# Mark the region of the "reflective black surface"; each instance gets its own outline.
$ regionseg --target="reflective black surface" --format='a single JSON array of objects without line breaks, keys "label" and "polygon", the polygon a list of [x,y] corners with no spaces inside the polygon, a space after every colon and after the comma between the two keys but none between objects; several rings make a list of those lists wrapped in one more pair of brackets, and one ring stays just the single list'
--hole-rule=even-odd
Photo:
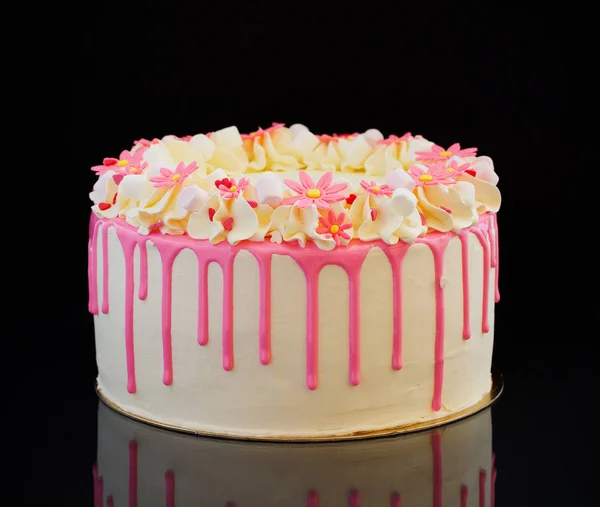
[{"label": "reflective black surface", "polygon": [[[284,446],[300,446],[304,444],[267,444],[273,459],[266,466],[264,454],[257,454],[256,468],[251,462],[240,463],[240,456],[252,456],[253,444],[243,443],[241,455],[230,452],[235,443],[217,439],[201,439],[169,432],[131,421],[98,404],[92,383],[65,390],[63,399],[44,398],[37,409],[39,425],[28,441],[19,442],[26,486],[23,490],[24,505],[35,505],[51,500],[51,505],[100,507],[94,504],[94,482],[92,470],[102,454],[105,468],[116,463],[125,466],[119,480],[125,480],[128,438],[127,431],[141,431],[144,450],[158,440],[165,449],[181,446],[181,439],[191,439],[188,454],[198,447],[198,460],[206,459],[207,445],[215,465],[184,461],[184,465],[157,451],[149,459],[140,451],[140,459],[147,459],[166,473],[171,468],[184,467],[184,475],[195,467],[213,469],[209,482],[202,484],[207,474],[200,474],[197,485],[203,491],[236,491],[246,497],[232,499],[237,507],[245,505],[272,505],[252,503],[252,488],[240,488],[239,474],[230,471],[247,469],[253,473],[252,482],[269,485],[281,505],[296,505],[299,499],[308,502],[312,489],[306,474],[292,474],[295,456]],[[597,432],[592,421],[583,421],[580,414],[594,403],[582,386],[591,380],[583,370],[572,383],[556,378],[552,374],[504,372],[505,389],[498,402],[490,409],[496,481],[494,485],[495,506],[597,506],[597,470],[593,467],[597,459]],[[345,459],[344,446],[354,446],[354,442],[335,444],[331,469],[326,468],[327,456],[319,455],[318,462],[326,469],[318,475],[332,475],[331,487],[336,489],[335,503],[327,489],[328,482],[319,484],[317,494],[321,503],[308,505],[387,505],[370,503],[382,480],[381,476],[373,473],[396,446],[401,452],[389,462],[403,474],[408,461],[415,460],[414,467],[422,466],[424,474],[421,503],[416,503],[415,488],[419,479],[410,482],[410,497],[402,497],[403,505],[433,505],[433,478],[430,473],[431,446],[423,447],[424,457],[414,452],[405,452],[399,440],[407,437],[371,440],[365,451]],[[463,467],[455,473],[462,474],[466,455],[448,454],[444,451],[444,473],[452,475],[452,467]],[[102,412],[106,421],[117,421],[117,428],[126,428],[114,438],[119,444],[106,444],[106,434],[115,435],[115,430],[102,429]],[[155,488],[161,496],[165,493],[164,485],[139,479],[138,499],[143,502],[144,488]],[[460,505],[460,496],[448,496],[458,485],[445,482],[444,505]],[[479,493],[471,484],[468,505],[478,505]],[[357,496],[363,503],[351,504],[353,482],[361,485]],[[386,501],[393,501],[393,481],[385,483]],[[485,412],[457,424],[475,424]],[[211,505],[210,498],[200,495],[198,505]],[[361,467],[343,467],[353,460],[363,461]],[[175,492],[184,487],[175,473]],[[450,432],[454,425],[441,428],[442,434]],[[104,443],[98,443],[98,432],[105,435]],[[488,488],[485,506],[490,505],[491,500]],[[147,470],[147,465],[139,464],[138,470]],[[384,453],[371,451],[374,445]],[[491,481],[490,467],[485,480]],[[214,503],[215,507],[224,507],[225,503]],[[175,507],[188,506],[176,501]],[[109,491],[104,491],[105,506]],[[286,466],[276,464],[283,458]],[[177,444],[169,446],[169,437]],[[111,452],[119,454],[111,459]],[[161,465],[160,458],[168,461]],[[249,453],[243,446],[250,446]]]}]

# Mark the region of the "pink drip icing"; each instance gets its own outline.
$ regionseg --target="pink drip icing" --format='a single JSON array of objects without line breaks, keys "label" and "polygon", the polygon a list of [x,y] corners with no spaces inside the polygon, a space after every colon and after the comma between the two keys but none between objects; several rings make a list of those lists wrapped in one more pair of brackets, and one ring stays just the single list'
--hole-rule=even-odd
[{"label": "pink drip icing", "polygon": [[349,504],[348,502],[349,507],[360,507],[360,496],[358,491],[354,489],[350,491],[349,498]]},{"label": "pink drip icing", "polygon": [[484,261],[483,262],[483,292],[482,315],[482,333],[488,333],[490,329],[489,320],[489,286],[490,264],[490,250],[489,245],[484,234],[480,229],[472,228],[471,230],[479,240],[483,250]]},{"label": "pink drip icing", "polygon": [[89,256],[90,260],[88,286],[89,284],[89,293],[90,297],[89,302],[89,310],[93,315],[98,315],[98,298],[97,275],[97,251],[98,229],[100,225],[100,221],[98,219],[94,224],[92,234],[90,238],[90,252]]},{"label": "pink drip icing", "polygon": [[126,357],[127,379],[127,390],[130,394],[136,392],[135,361],[134,342],[134,255],[136,239],[129,234],[124,234],[122,229],[117,228],[117,235],[121,243],[123,249],[125,260],[125,345]]},{"label": "pink drip icing", "polygon": [[348,273],[349,283],[349,362],[349,378],[351,385],[356,386],[360,384],[360,278],[358,273]]},{"label": "pink drip icing", "polygon": [[234,288],[233,271],[234,255],[231,255],[224,264],[221,264],[223,272],[223,294],[222,323],[222,364],[225,371],[231,371],[234,366],[233,333],[233,296]]},{"label": "pink drip icing", "polygon": [[498,282],[499,270],[499,234],[497,218],[497,214],[495,213],[491,215],[491,219],[493,223],[493,227],[495,238],[495,261],[495,296],[494,301],[497,302],[500,300],[499,286]]},{"label": "pink drip icing", "polygon": [[460,491],[460,507],[467,507],[468,505],[468,488],[466,485],[462,485]]},{"label": "pink drip icing", "polygon": [[480,472],[479,477],[479,507],[485,507],[485,495],[486,475],[487,477],[486,471],[482,469]]},{"label": "pink drip icing", "polygon": [[390,500],[390,507],[402,507],[402,504],[401,495],[397,493],[393,493]]},{"label": "pink drip icing", "polygon": [[392,362],[392,368],[395,370],[400,370],[403,364],[402,355],[402,271],[403,261],[410,245],[405,244],[393,250],[389,248],[384,248],[383,250],[387,257],[391,265],[393,286],[393,339]]},{"label": "pink drip icing", "polygon": [[461,244],[462,268],[463,303],[463,339],[467,340],[471,337],[470,318],[470,305],[469,282],[469,252],[468,248],[469,232],[463,229],[459,234]]},{"label": "pink drip icing", "polygon": [[114,504],[112,496],[108,496],[107,499],[107,507],[114,507]]},{"label": "pink drip icing", "polygon": [[208,332],[208,262],[203,262],[198,255],[198,313],[198,318],[197,337],[199,345],[203,346],[207,344],[209,339]]},{"label": "pink drip icing", "polygon": [[259,357],[260,361],[264,366],[271,362],[271,265],[271,254],[262,254],[253,253],[259,265],[260,291],[260,310],[259,333]]},{"label": "pink drip icing", "polygon": [[140,277],[139,284],[138,297],[140,300],[144,300],[147,298],[148,286],[148,267],[147,248],[146,241],[143,240],[138,243],[140,259]]},{"label": "pink drip icing", "polygon": [[433,431],[431,435],[432,457],[433,461],[433,507],[442,507],[443,503],[443,484],[442,461],[442,436],[440,431]]},{"label": "pink drip icing", "polygon": [[102,241],[102,250],[103,272],[103,290],[102,305],[101,309],[102,313],[107,314],[109,310],[109,295],[108,280],[109,278],[108,273],[109,269],[108,256],[108,229],[111,224],[105,224],[101,227]]},{"label": "pink drip icing", "polygon": [[133,440],[130,441],[128,446],[129,458],[129,507],[138,507],[138,450],[137,441]]},{"label": "pink drip icing", "polygon": [[447,245],[447,240],[443,242],[430,243],[429,246],[433,254],[435,278],[436,329],[435,334],[434,365],[434,390],[432,406],[434,411],[439,411],[442,407],[442,396],[444,365],[445,314],[443,286],[441,281],[443,276],[443,255]]},{"label": "pink drip icing", "polygon": [[310,490],[307,495],[307,499],[306,504],[307,507],[319,507],[319,501],[318,494],[319,493],[314,490]]},{"label": "pink drip icing", "polygon": [[165,474],[164,481],[165,479],[165,503],[166,507],[175,507],[175,477],[173,472],[169,470]]},{"label": "pink drip icing", "polygon": [[[293,244],[247,243],[234,246],[227,244],[214,245],[182,236],[168,238],[158,235],[152,239],[162,259],[162,325],[164,370],[163,381],[167,386],[173,382],[171,330],[172,284],[172,264],[182,248],[188,248],[196,253],[199,265],[198,340],[200,345],[208,344],[208,312],[207,273],[209,262],[219,263],[223,274],[223,331],[222,342],[223,366],[226,371],[232,369],[234,364],[233,342],[233,263],[238,250],[247,250],[258,259],[261,278],[261,308],[259,332],[259,355],[263,365],[271,361],[270,319],[271,303],[270,263],[273,253],[291,256],[303,271],[306,279],[307,304],[306,347],[306,382],[310,390],[318,386],[318,279],[321,269],[328,264],[342,267],[348,276],[350,296],[349,300],[349,377],[351,385],[358,385],[360,378],[360,273],[364,259],[372,247],[378,246],[386,253],[392,268],[394,303],[394,325],[392,367],[398,370],[402,368],[402,262],[410,245],[401,242],[392,246],[377,242],[368,243],[354,242],[347,247],[324,253],[311,243],[302,249]],[[133,325],[133,249],[136,244],[140,247],[140,298],[147,296],[147,288],[142,291],[148,273],[145,237],[139,235],[120,219],[94,221],[89,256],[90,311],[97,313],[97,245],[98,227],[102,222],[103,238],[109,226],[115,226],[126,257],[126,356],[129,392],[135,392]],[[415,241],[429,245],[434,257],[436,316],[435,357],[433,409],[440,410],[443,378],[445,321],[443,290],[440,283],[443,273],[443,255],[449,240],[455,233],[431,233]],[[483,216],[479,226],[468,229],[478,236],[487,254],[485,265],[489,266],[489,251],[482,229],[487,232],[489,220],[496,219]],[[104,284],[105,300],[108,307],[108,282]],[[483,282],[489,285],[489,268]],[[103,261],[109,256],[103,252]],[[103,269],[107,279],[108,269]]]},{"label": "pink drip icing", "polygon": [[172,338],[171,333],[172,327],[171,323],[172,315],[172,266],[179,250],[159,250],[162,262],[162,294],[161,317],[161,327],[163,347],[163,383],[166,385],[171,385],[173,381],[172,344]]}]

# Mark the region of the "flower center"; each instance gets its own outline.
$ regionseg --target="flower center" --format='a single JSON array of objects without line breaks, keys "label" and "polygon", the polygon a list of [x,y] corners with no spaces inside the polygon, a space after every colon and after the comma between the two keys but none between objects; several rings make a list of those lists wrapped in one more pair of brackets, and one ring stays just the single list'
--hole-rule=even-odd
[{"label": "flower center", "polygon": [[444,170],[446,170],[446,172],[452,172],[454,169],[452,167],[448,167]]},{"label": "flower center", "polygon": [[229,190],[231,192],[235,192],[237,189],[238,188],[234,185],[232,185]]},{"label": "flower center", "polygon": [[316,199],[320,197],[321,195],[321,191],[318,189],[309,189],[306,194],[308,198]]},{"label": "flower center", "polygon": [[176,173],[172,175],[171,178],[172,181],[177,181],[181,176],[181,174]]},{"label": "flower center", "polygon": [[135,167],[131,167],[130,170],[131,173],[137,173],[138,169]]},{"label": "flower center", "polygon": [[330,227],[330,232],[333,234],[335,234],[339,232],[339,226],[336,224],[335,224]]},{"label": "flower center", "polygon": [[442,151],[438,154],[443,157],[448,157],[452,156],[452,152],[448,151]]},{"label": "flower center", "polygon": [[428,182],[433,180],[433,178],[431,175],[427,174],[422,174],[424,175],[419,176],[419,180],[424,182]]},{"label": "flower center", "polygon": [[380,190],[381,189],[377,186],[373,186],[372,189],[373,192],[379,192]]},{"label": "flower center", "polygon": [[129,160],[119,160],[116,165],[120,167],[122,167],[126,166],[129,162]]}]

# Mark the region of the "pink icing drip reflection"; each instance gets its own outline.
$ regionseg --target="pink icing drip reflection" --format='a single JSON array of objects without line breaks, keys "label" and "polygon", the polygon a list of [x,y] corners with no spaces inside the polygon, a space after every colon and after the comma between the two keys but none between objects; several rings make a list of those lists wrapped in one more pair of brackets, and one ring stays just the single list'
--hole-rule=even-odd
[{"label": "pink icing drip reflection", "polygon": [[[240,250],[248,250],[256,259],[259,265],[260,285],[259,357],[262,364],[268,365],[272,361],[271,340],[271,260],[273,254],[287,255],[294,259],[303,272],[306,280],[306,385],[312,390],[318,387],[318,296],[319,274],[326,265],[340,266],[347,274],[349,287],[349,382],[356,387],[360,382],[360,275],[365,258],[373,246],[381,248],[390,262],[393,283],[394,315],[392,366],[394,370],[402,369],[402,273],[403,261],[410,245],[401,242],[392,246],[380,242],[366,243],[354,242],[347,247],[324,253],[311,243],[304,250],[289,244],[255,243],[234,246],[224,243],[216,245],[182,236],[164,237],[156,234],[152,240],[161,258],[162,272],[161,328],[163,347],[163,383],[170,386],[174,379],[171,336],[172,304],[172,270],[175,259],[182,249],[189,248],[195,253],[198,261],[198,343],[205,346],[208,342],[208,265],[214,261],[221,267],[223,283],[222,316],[222,366],[227,372],[234,367],[233,316],[234,259]],[[97,256],[98,227],[102,225],[103,305],[108,312],[108,228],[114,226],[122,246],[125,260],[125,338],[128,393],[136,393],[134,341],[134,253],[136,244],[140,252],[140,276],[138,296],[143,301],[147,296],[148,265],[146,239],[119,219],[90,221],[91,237],[89,243],[89,308],[92,313],[98,314]],[[415,242],[427,245],[432,251],[434,263],[436,317],[433,410],[440,410],[442,406],[445,325],[444,294],[442,285],[444,253],[448,243],[455,233],[431,233]],[[459,234],[462,247],[464,339],[470,336],[468,265],[468,232],[475,234],[482,245],[484,256],[484,283],[482,327],[484,332],[489,332],[489,282],[491,259],[490,251],[494,250],[497,265],[497,227],[490,231],[491,222],[495,223],[496,215],[482,216],[479,225]]]},{"label": "pink icing drip reflection", "polygon": [[402,504],[401,495],[397,493],[393,493],[390,500],[390,507],[402,507]]},{"label": "pink icing drip reflection", "polygon": [[129,461],[129,507],[138,507],[138,448],[137,441],[131,440],[128,445]]},{"label": "pink icing drip reflection", "polygon": [[349,499],[348,506],[351,507],[360,507],[360,496],[358,491],[356,490],[352,490],[349,495]]},{"label": "pink icing drip reflection", "polygon": [[463,484],[461,487],[460,494],[460,507],[467,507],[468,505],[468,486],[467,486]]},{"label": "pink icing drip reflection", "polygon": [[94,464],[93,469],[93,487],[94,507],[102,507],[103,503],[103,481],[101,477],[98,472],[98,466]]},{"label": "pink icing drip reflection", "polygon": [[175,477],[173,471],[170,470],[165,473],[165,503],[166,507],[175,507]]},{"label": "pink icing drip reflection", "polygon": [[487,476],[486,472],[483,468],[481,471],[480,469],[479,480],[479,507],[485,507],[485,496],[486,476]]},{"label": "pink icing drip reflection", "polygon": [[442,461],[442,433],[439,431],[433,431],[431,434],[431,441],[433,465],[433,507],[443,507],[443,484]]},{"label": "pink icing drip reflection", "polygon": [[314,490],[310,490],[307,495],[306,504],[307,507],[319,507],[319,502],[318,493]]}]

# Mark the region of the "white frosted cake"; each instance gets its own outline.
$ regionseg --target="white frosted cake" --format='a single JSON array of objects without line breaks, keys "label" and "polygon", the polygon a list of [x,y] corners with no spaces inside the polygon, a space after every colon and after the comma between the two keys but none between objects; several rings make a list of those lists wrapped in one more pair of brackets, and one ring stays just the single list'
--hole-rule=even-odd
[{"label": "white frosted cake", "polygon": [[444,419],[478,405],[490,394],[494,304],[498,299],[498,234],[496,214],[501,203],[492,159],[456,143],[446,149],[418,135],[384,136],[376,129],[344,136],[315,135],[302,125],[277,125],[242,135],[234,126],[207,134],[136,141],[131,149],[92,168],[99,176],[90,196],[93,202],[89,244],[89,307],[95,322],[99,394],[115,408],[146,421],[194,432],[245,438],[304,439],[352,438]]},{"label": "white frosted cake", "polygon": [[438,429],[390,438],[348,442],[292,444],[232,441],[186,435],[154,428],[123,417],[100,403],[98,417],[98,442],[97,461],[94,472],[94,507],[185,507],[189,506],[222,507],[317,507],[336,506],[359,507],[411,507],[415,506],[452,507],[494,507],[496,471],[492,449],[492,430],[490,409],[464,420]]}]

